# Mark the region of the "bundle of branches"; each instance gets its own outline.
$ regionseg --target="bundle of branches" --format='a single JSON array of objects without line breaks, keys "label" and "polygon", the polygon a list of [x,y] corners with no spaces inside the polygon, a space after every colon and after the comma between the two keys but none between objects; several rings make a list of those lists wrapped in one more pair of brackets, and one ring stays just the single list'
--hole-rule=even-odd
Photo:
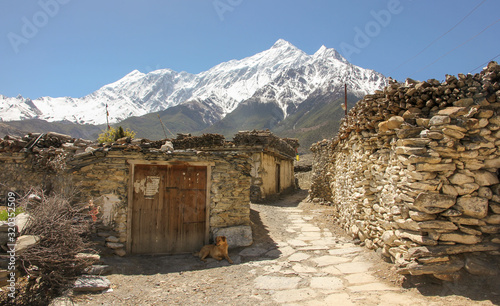
[{"label": "bundle of branches", "polygon": [[298,141],[291,139],[286,139],[284,140],[276,136],[268,130],[262,131],[252,130],[254,131],[242,131],[235,135],[233,139],[234,144],[238,146],[261,146],[274,148],[290,156],[295,156],[295,150],[298,146]]},{"label": "bundle of branches", "polygon": [[211,147],[224,146],[225,142],[225,136],[218,134],[204,134],[201,136],[188,136],[182,135],[176,139],[173,139],[172,142],[175,150],[192,149],[206,147]]},{"label": "bundle of branches", "polygon": [[82,205],[71,205],[71,199],[61,194],[54,194],[50,196],[40,193],[36,197],[30,196],[26,208],[31,218],[22,234],[35,235],[40,237],[39,243],[28,248],[19,255],[23,270],[40,285],[38,289],[55,295],[72,286],[77,276],[94,263],[93,259],[76,255],[80,253],[96,253],[90,249],[91,245],[88,239],[92,229],[93,222],[89,212],[89,208]]}]

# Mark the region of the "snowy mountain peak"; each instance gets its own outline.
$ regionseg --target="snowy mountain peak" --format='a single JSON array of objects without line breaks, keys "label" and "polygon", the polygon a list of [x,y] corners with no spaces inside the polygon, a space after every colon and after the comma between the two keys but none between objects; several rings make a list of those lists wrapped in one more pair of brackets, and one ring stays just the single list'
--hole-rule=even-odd
[{"label": "snowy mountain peak", "polygon": [[348,61],[337,51],[333,48],[328,48],[325,46],[323,44],[313,56],[317,58],[326,58],[331,57],[329,58],[334,58],[344,63],[348,63]]},{"label": "snowy mountain peak", "polygon": [[287,41],[283,39],[278,39],[271,48],[272,49],[290,48],[298,49],[294,46],[294,45]]},{"label": "snowy mountain peak", "polygon": [[352,65],[334,49],[323,46],[313,55],[309,55],[285,40],[279,39],[271,48],[246,58],[224,62],[196,75],[185,72],[177,72],[170,69],[161,69],[146,73],[134,70],[115,82],[104,86],[98,90],[82,98],[73,98],[69,97],[59,98],[44,97],[32,101],[21,96],[17,98],[0,97],[0,118],[5,121],[35,118],[51,121],[67,120],[78,123],[102,124],[106,122],[106,105],[108,105],[109,121],[114,124],[131,116],[139,116],[173,107],[189,101],[197,101],[213,111],[204,117],[208,121],[219,120],[237,108],[239,104],[251,98],[257,99],[263,103],[274,103],[278,105],[285,117],[309,96],[314,92],[336,90],[338,84],[348,83],[350,90],[360,95],[368,94],[384,87],[387,82],[385,77],[379,73]]}]

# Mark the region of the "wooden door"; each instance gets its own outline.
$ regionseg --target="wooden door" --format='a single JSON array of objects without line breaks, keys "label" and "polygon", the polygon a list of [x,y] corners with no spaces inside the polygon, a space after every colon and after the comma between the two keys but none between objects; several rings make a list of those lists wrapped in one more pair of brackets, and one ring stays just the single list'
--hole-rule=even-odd
[{"label": "wooden door", "polygon": [[133,183],[131,238],[131,252],[137,254],[175,254],[196,251],[205,243],[206,229],[206,202],[207,168],[203,166],[169,165],[135,165]]},{"label": "wooden door", "polygon": [[281,192],[281,169],[280,164],[276,164],[275,175],[275,180],[276,188],[275,186],[276,192],[277,194]]}]

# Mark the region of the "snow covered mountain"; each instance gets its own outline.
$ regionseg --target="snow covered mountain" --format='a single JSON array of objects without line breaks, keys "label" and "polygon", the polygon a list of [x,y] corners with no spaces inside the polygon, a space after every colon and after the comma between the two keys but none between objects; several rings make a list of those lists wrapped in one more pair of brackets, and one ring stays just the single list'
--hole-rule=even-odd
[{"label": "snow covered mountain", "polygon": [[347,83],[350,92],[362,96],[384,87],[388,81],[384,76],[372,70],[367,70],[351,64],[336,51],[322,46],[314,55],[309,55],[284,40],[280,39],[269,49],[247,58],[225,62],[197,75],[163,68],[146,74],[134,70],[121,79],[81,98],[62,97],[56,98],[44,97],[33,100],[20,96],[13,98],[0,95],[0,121],[32,119],[41,119],[49,121],[60,121],[65,120],[76,123],[102,124],[106,122],[106,103],[108,106],[110,123],[116,123],[132,116],[140,116],[186,103],[188,105],[202,105],[205,113],[202,117],[206,124],[212,124],[223,118],[237,108],[239,104],[251,98],[258,98],[261,103],[275,103],[283,113],[285,117],[312,94],[319,91],[338,90],[342,84]]}]

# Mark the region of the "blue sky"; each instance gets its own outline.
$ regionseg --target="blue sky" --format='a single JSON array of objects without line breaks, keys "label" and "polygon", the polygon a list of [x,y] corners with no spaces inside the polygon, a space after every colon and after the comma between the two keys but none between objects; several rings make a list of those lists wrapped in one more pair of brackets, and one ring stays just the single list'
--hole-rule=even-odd
[{"label": "blue sky", "polygon": [[[116,81],[134,69],[146,72],[162,68],[198,73],[225,61],[247,57],[271,47],[281,37],[311,55],[323,45],[336,49],[355,65],[374,70],[401,81],[409,77],[422,80],[433,78],[443,80],[446,74],[467,73],[500,54],[500,0],[442,0],[438,1],[396,0],[317,0],[309,1],[287,0],[147,0],[140,1],[122,0],[54,0],[18,1],[0,0],[0,94],[11,96],[22,95],[33,99],[43,96],[63,96],[82,97],[109,83]],[[454,28],[468,14],[467,18]]]}]

